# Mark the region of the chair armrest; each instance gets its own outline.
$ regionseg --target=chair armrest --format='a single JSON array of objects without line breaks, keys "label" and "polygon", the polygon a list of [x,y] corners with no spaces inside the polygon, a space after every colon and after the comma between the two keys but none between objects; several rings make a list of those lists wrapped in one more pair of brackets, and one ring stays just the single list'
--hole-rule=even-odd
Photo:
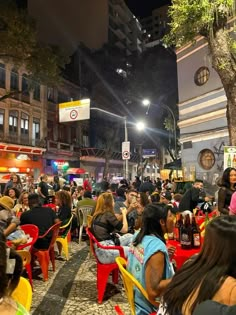
[{"label": "chair armrest", "polygon": [[115,250],[119,250],[120,254],[120,256],[126,259],[124,254],[124,250],[122,246],[105,246],[99,243],[99,242],[94,244],[98,245],[97,246],[97,247],[107,250],[111,250],[111,249]]}]

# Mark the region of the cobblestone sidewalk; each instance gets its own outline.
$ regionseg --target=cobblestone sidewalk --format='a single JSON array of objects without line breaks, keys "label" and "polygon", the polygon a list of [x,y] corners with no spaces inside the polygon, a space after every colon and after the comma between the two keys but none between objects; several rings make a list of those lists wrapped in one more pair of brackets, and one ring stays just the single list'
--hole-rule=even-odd
[{"label": "cobblestone sidewalk", "polygon": [[42,279],[42,275],[33,279],[34,288],[33,297],[33,301],[31,311],[33,315],[61,315],[91,314],[95,315],[102,314],[116,314],[114,307],[117,303],[126,315],[130,315],[130,309],[124,292],[122,286],[122,282],[120,278],[119,284],[115,286],[109,281],[105,295],[104,301],[101,305],[97,303],[96,274],[96,263],[93,257],[90,257],[89,250],[87,245],[84,241],[81,246],[75,242],[71,242],[70,258],[68,262],[61,260],[56,260],[56,272],[49,271],[49,281],[45,283]]}]

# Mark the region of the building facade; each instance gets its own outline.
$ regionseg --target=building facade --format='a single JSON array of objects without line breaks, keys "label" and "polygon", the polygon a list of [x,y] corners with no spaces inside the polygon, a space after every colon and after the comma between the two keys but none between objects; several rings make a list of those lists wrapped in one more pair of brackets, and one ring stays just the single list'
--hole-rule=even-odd
[{"label": "building facade", "polygon": [[91,0],[69,0],[65,1],[50,0],[46,1],[40,0],[36,1],[32,0],[28,0],[28,10],[30,15],[36,19],[40,39],[50,44],[54,44],[60,46],[71,54],[76,50],[80,42],[90,49],[97,50],[102,48],[104,44],[108,43],[116,46],[127,55],[142,51],[142,35],[141,26],[137,19],[133,15],[123,0],[101,0],[97,1]]},{"label": "building facade", "polygon": [[216,189],[216,181],[223,170],[223,147],[229,143],[226,115],[226,105],[227,101],[222,84],[218,75],[212,67],[211,60],[208,50],[208,46],[203,37],[197,37],[195,45],[187,45],[177,51],[178,90],[179,92],[179,119],[180,137],[184,178],[187,180],[192,180],[197,177],[204,180],[212,190]]}]

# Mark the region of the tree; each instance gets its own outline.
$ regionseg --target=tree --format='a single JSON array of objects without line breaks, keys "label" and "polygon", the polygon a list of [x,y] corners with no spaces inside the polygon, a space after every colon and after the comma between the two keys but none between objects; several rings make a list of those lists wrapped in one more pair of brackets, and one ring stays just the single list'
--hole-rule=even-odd
[{"label": "tree", "polygon": [[[32,18],[30,18],[26,11],[18,8],[13,0],[3,0],[0,4],[0,58],[7,62],[13,63],[15,67],[24,66],[28,74],[29,82],[31,88],[34,84],[34,82],[41,83],[46,85],[53,86],[60,81],[61,70],[69,59],[56,47],[48,46],[38,42],[35,24]],[[10,97],[14,94],[19,93],[19,91],[12,91],[3,96],[0,100]]]},{"label": "tree", "polygon": [[[212,58],[212,65],[220,77],[227,99],[227,118],[229,134],[230,144],[236,146],[236,43],[231,36],[229,26],[232,26],[232,21],[235,16],[235,0],[172,0],[172,5],[169,10],[169,14],[171,19],[170,28],[171,28],[170,33],[166,38],[166,43],[175,45],[178,47],[190,42],[194,42],[196,36],[200,35],[204,37],[208,44],[210,54]],[[229,19],[232,19],[230,23]]]}]

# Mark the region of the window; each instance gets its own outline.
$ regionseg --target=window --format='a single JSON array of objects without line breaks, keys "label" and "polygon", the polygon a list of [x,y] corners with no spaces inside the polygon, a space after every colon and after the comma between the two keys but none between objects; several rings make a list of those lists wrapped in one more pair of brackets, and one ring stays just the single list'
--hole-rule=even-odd
[{"label": "window", "polygon": [[200,67],[196,72],[194,76],[194,81],[196,85],[201,86],[205,84],[209,79],[210,75],[210,72],[208,68],[206,67]]},{"label": "window", "polygon": [[55,100],[55,92],[54,88],[50,87],[48,87],[47,90],[47,100],[51,102],[54,102]]},{"label": "window", "polygon": [[14,69],[11,70],[10,79],[10,89],[13,90],[18,90],[18,85],[19,77],[17,71]]},{"label": "window", "polygon": [[38,101],[40,101],[40,84],[39,83],[35,83],[34,88],[33,94],[33,98]]},{"label": "window", "polygon": [[16,111],[10,111],[9,114],[9,133],[12,134],[17,134],[18,124],[18,112]]},{"label": "window", "polygon": [[35,139],[39,140],[40,138],[40,120],[36,118],[33,118],[33,124],[32,135],[32,139],[35,140]]},{"label": "window", "polygon": [[29,93],[29,81],[26,74],[23,74],[22,77],[22,93],[23,95],[27,95],[28,97]]},{"label": "window", "polygon": [[209,170],[214,166],[215,162],[215,158],[214,154],[211,150],[207,149],[204,149],[199,153],[198,160],[201,167],[205,170]]},{"label": "window", "polygon": [[82,140],[83,146],[84,147],[89,147],[89,138],[88,134],[83,134]]},{"label": "window", "polygon": [[67,95],[66,95],[62,92],[58,92],[58,103],[68,102],[69,99]]},{"label": "window", "polygon": [[1,63],[0,64],[0,86],[1,88],[5,88],[5,84],[6,74],[5,65]]},{"label": "window", "polygon": [[3,133],[4,129],[4,116],[5,112],[4,109],[0,109],[0,131],[2,131]]},{"label": "window", "polygon": [[21,135],[28,135],[29,133],[29,116],[24,113],[22,113],[21,116]]}]

